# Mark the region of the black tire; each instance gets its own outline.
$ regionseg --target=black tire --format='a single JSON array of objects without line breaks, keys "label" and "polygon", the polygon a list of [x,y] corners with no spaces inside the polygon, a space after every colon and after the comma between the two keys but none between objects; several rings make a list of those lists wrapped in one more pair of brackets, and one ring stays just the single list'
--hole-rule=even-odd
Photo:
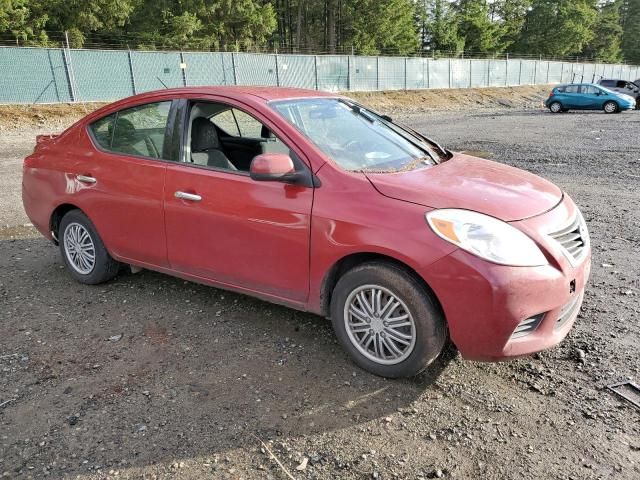
[{"label": "black tire", "polygon": [[619,106],[615,101],[608,101],[603,105],[603,109],[605,113],[610,114],[617,113],[620,111]]},{"label": "black tire", "polygon": [[549,109],[551,113],[561,113],[563,110],[562,104],[556,100],[549,105]]},{"label": "black tire", "polygon": [[[415,376],[424,370],[440,355],[447,338],[447,331],[445,319],[432,295],[426,289],[413,275],[401,267],[389,262],[376,261],[364,264],[351,269],[341,277],[334,288],[331,300],[331,317],[335,333],[339,341],[358,366],[377,375],[390,378],[403,378]],[[369,358],[359,351],[350,338],[345,321],[345,305],[352,292],[365,285],[379,286],[392,292],[395,297],[404,303],[414,320],[415,330],[415,342],[411,351],[407,350],[407,357],[395,364],[381,364]]]},{"label": "black tire", "polygon": [[[70,210],[61,220],[58,232],[59,247],[63,261],[71,274],[78,282],[91,285],[99,284],[110,280],[116,276],[120,267],[120,263],[114,260],[109,254],[104,245],[93,224],[85,214],[79,210]],[[79,271],[70,260],[65,247],[65,234],[68,228],[73,225],[79,225],[83,227],[88,234],[93,245],[95,260],[92,269],[86,273]]]}]

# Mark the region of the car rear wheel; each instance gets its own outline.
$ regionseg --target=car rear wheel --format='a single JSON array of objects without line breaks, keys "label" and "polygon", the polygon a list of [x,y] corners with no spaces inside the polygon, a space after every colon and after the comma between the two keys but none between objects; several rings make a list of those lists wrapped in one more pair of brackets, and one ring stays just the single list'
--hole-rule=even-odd
[{"label": "car rear wheel", "polygon": [[605,113],[610,114],[617,113],[619,109],[618,105],[616,102],[612,101],[608,101],[604,104],[603,109]]},{"label": "car rear wheel", "polygon": [[438,357],[446,341],[447,333],[445,320],[431,295],[420,282],[405,270],[391,263],[383,262],[372,262],[354,268],[342,276],[334,289],[331,302],[331,314],[333,326],[339,341],[355,362],[362,368],[374,374],[390,378],[409,377],[416,375],[425,369]]},{"label": "car rear wheel", "polygon": [[94,226],[87,216],[79,210],[72,210],[65,215],[60,222],[59,235],[59,245],[64,263],[74,278],[81,283],[88,284],[97,284],[105,282],[116,276],[120,266],[108,253]]},{"label": "car rear wheel", "polygon": [[553,113],[559,113],[563,111],[563,108],[561,103],[559,102],[554,102],[549,105],[549,110]]}]

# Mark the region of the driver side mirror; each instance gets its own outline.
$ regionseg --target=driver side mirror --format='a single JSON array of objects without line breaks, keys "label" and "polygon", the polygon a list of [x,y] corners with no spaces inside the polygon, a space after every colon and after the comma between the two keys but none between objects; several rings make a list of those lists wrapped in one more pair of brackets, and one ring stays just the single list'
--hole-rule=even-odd
[{"label": "driver side mirror", "polygon": [[250,167],[250,178],[256,181],[277,181],[292,184],[311,187],[314,186],[313,179],[309,171],[296,171],[294,163],[289,155],[282,153],[263,153],[253,158]]}]

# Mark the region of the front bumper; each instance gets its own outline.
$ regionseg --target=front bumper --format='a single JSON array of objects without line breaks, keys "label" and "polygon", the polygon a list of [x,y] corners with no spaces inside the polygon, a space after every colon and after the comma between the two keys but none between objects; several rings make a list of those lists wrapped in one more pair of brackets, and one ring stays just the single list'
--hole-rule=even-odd
[{"label": "front bumper", "polygon": [[493,264],[460,250],[454,252],[429,267],[427,272],[421,272],[438,297],[447,320],[452,341],[464,357],[472,360],[493,361],[528,355],[554,346],[563,340],[572,327],[579,312],[591,266],[589,242],[579,260],[570,259],[560,245],[547,234],[577,215],[577,208],[566,195],[562,202],[554,209],[537,217],[513,223],[537,242],[549,260],[549,265],[536,267],[513,267]]}]

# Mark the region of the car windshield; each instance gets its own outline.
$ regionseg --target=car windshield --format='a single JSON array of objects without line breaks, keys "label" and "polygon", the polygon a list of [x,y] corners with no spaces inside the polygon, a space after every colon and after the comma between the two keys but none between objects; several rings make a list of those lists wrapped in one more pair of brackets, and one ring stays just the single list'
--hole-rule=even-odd
[{"label": "car windshield", "polygon": [[314,98],[271,102],[270,106],[280,114],[342,168],[349,171],[386,172],[412,170],[420,167],[436,165],[438,156],[427,142],[381,117],[368,109],[343,99],[329,98]]}]

